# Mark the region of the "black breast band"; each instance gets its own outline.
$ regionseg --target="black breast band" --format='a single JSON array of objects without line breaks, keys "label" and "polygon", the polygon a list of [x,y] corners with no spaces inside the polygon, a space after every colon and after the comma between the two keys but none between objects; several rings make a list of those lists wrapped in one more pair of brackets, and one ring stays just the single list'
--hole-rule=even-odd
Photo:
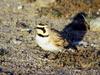
[{"label": "black breast band", "polygon": [[38,36],[43,37],[48,37],[50,35],[47,35],[37,34]]}]

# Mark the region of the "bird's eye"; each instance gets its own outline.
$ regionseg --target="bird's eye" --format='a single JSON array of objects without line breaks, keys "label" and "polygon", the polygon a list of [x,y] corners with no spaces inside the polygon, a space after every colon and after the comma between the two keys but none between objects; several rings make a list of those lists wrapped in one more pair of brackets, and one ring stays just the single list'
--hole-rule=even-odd
[{"label": "bird's eye", "polygon": [[36,27],[36,29],[39,29],[43,31],[44,34],[46,31],[44,27]]}]

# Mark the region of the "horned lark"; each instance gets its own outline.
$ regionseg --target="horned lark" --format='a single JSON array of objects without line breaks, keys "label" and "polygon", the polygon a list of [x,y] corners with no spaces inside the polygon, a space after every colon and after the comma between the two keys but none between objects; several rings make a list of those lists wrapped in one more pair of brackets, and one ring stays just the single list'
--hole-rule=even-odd
[{"label": "horned lark", "polygon": [[54,29],[50,28],[45,24],[41,24],[41,23],[37,25],[35,29],[36,29],[36,34],[35,39],[38,45],[44,50],[54,52],[59,52],[60,51],[61,52],[64,48],[66,46],[69,44],[67,40],[63,39],[58,31]]}]

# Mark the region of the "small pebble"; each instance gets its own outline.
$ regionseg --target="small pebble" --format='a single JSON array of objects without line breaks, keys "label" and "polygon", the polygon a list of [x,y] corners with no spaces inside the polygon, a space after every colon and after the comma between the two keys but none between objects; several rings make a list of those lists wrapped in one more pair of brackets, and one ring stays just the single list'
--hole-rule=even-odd
[{"label": "small pebble", "polygon": [[100,9],[97,10],[100,12]]},{"label": "small pebble", "polygon": [[17,21],[16,23],[16,27],[19,28],[29,28],[29,27],[25,22],[21,22]]},{"label": "small pebble", "polygon": [[88,45],[88,43],[83,41],[82,41],[78,43],[80,44],[78,45],[83,45],[85,47],[89,46]]},{"label": "small pebble", "polygon": [[76,51],[71,48],[69,48],[68,51],[74,53]]},{"label": "small pebble", "polygon": [[20,45],[22,42],[23,41],[16,39],[14,39],[12,40],[14,44],[16,44]]},{"label": "small pebble", "polygon": [[23,9],[24,6],[20,5],[16,8],[19,10]]},{"label": "small pebble", "polygon": [[75,45],[78,45],[86,47],[88,46],[88,43],[84,41],[77,41],[72,43]]},{"label": "small pebble", "polygon": [[4,55],[8,53],[8,50],[3,48],[0,48],[0,55]]},{"label": "small pebble", "polygon": [[92,43],[91,46],[92,47],[96,47],[96,45]]},{"label": "small pebble", "polygon": [[7,7],[10,7],[9,3],[8,5],[7,3]]},{"label": "small pebble", "polygon": [[98,10],[96,13],[98,16],[100,13]]}]

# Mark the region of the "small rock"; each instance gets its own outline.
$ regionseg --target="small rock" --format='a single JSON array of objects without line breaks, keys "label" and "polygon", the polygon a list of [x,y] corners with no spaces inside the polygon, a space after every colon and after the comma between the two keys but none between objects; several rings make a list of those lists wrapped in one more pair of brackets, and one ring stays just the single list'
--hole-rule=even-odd
[{"label": "small rock", "polygon": [[55,59],[55,54],[53,53],[49,53],[51,54],[46,53],[43,58],[51,60]]},{"label": "small rock", "polygon": [[7,7],[10,7],[10,4],[7,4]]},{"label": "small rock", "polygon": [[21,28],[28,28],[29,27],[25,22],[21,22],[17,21],[16,23],[16,27]]},{"label": "small rock", "polygon": [[73,42],[74,45],[78,45],[86,47],[88,46],[88,43],[84,41],[77,41]]},{"label": "small rock", "polygon": [[35,1],[34,7],[48,7],[49,5],[50,4],[56,1],[54,0],[36,0],[36,3]]},{"label": "small rock", "polygon": [[88,43],[83,41],[82,41],[78,43],[80,44],[78,45],[83,45],[85,47],[89,46],[88,45]]},{"label": "small rock", "polygon": [[71,48],[69,48],[68,51],[74,53],[76,51]]},{"label": "small rock", "polygon": [[20,45],[22,42],[22,40],[18,39],[14,39],[11,41],[15,44]]},{"label": "small rock", "polygon": [[90,21],[90,30],[92,31],[96,31],[100,32],[100,17],[97,18]]},{"label": "small rock", "polygon": [[7,49],[1,48],[0,49],[0,55],[2,55],[2,56],[8,53]]},{"label": "small rock", "polygon": [[25,7],[21,5],[20,5],[16,8],[19,10],[21,10]]},{"label": "small rock", "polygon": [[98,10],[96,13],[98,16],[100,13]]},{"label": "small rock", "polygon": [[96,45],[92,43],[91,46],[92,47],[96,47]]},{"label": "small rock", "polygon": [[100,9],[97,10],[100,12]]},{"label": "small rock", "polygon": [[100,51],[97,51],[97,56],[100,56]]}]

